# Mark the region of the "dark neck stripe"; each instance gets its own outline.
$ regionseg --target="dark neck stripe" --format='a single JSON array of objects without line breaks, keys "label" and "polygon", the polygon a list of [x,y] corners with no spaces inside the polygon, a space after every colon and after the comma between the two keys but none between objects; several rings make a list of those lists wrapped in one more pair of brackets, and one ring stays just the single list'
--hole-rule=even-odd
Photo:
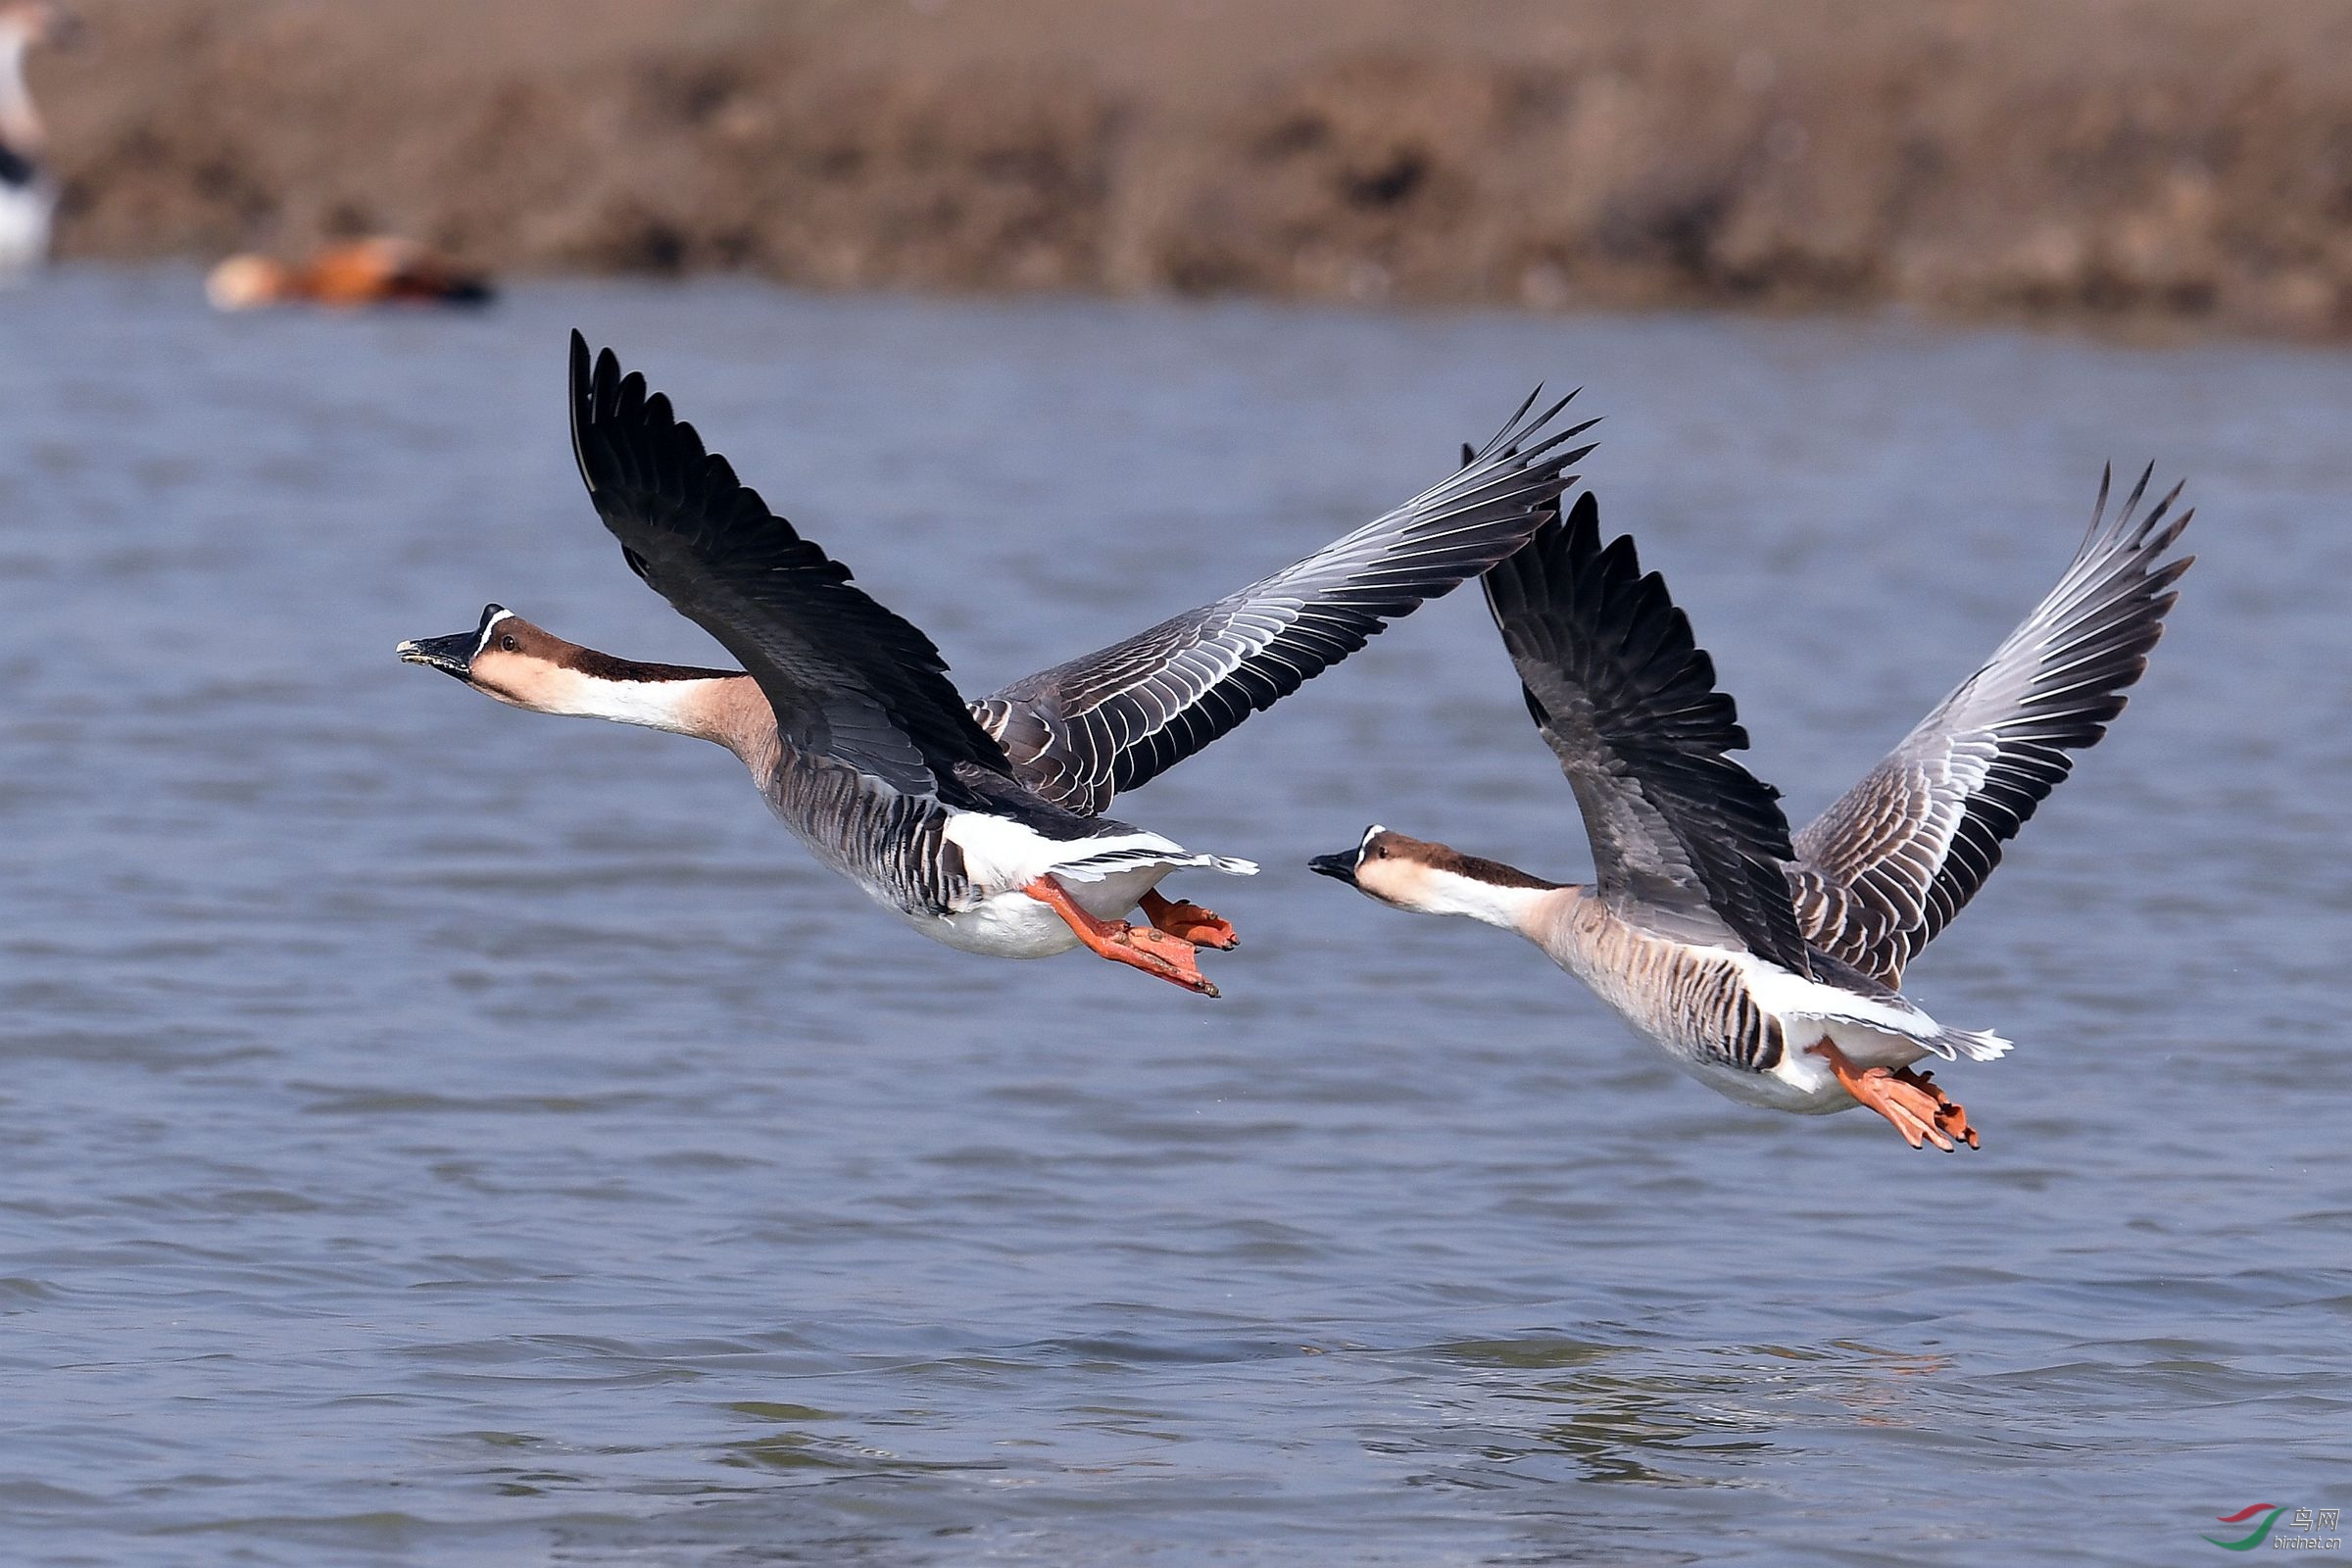
[{"label": "dark neck stripe", "polygon": [[643,683],[732,678],[743,675],[743,671],[627,661],[588,649],[582,649],[563,660],[564,666],[600,680]]},{"label": "dark neck stripe", "polygon": [[1443,848],[1436,848],[1424,860],[1434,869],[1446,871],[1494,886],[1544,890],[1554,889],[1562,885],[1539,878],[1502,863]]}]

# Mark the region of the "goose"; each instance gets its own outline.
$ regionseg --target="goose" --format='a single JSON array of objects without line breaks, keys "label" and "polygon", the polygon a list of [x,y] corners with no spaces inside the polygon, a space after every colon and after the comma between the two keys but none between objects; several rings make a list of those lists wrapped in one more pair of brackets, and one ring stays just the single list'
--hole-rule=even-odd
[{"label": "goose", "polygon": [[509,707],[631,723],[712,741],[736,753],[774,811],[817,858],[930,938],[976,955],[1036,958],[1081,947],[1204,996],[1218,993],[1198,967],[1198,950],[1235,947],[1232,925],[1198,905],[1160,898],[1157,883],[1180,868],[1253,874],[1250,861],[1199,852],[1103,814],[1110,802],[1209,743],[1358,648],[1388,622],[1492,566],[1530,538],[1589,448],[1566,445],[1592,422],[1546,434],[1568,398],[1535,414],[1533,396],[1469,466],[1389,514],[1248,588],[967,704],[931,640],[852,584],[851,572],[767,507],[643,378],[572,334],[568,401],[575,459],[596,510],[635,574],[727,649],[739,670],[626,662],[561,638],[494,603],[471,631],[399,644],[401,660],[441,670]]},{"label": "goose", "polygon": [[238,311],[290,302],[307,302],[344,308],[383,304],[482,305],[494,298],[490,282],[447,257],[407,240],[381,236],[327,246],[296,268],[258,254],[233,255],[217,265],[206,277],[207,298],[217,310]]},{"label": "goose", "polygon": [[26,86],[24,69],[26,55],[34,46],[71,44],[79,36],[80,26],[74,15],[49,0],[20,0],[0,6],[0,281],[13,281],[42,265],[48,255],[56,187],[42,161],[46,133]]},{"label": "goose", "polygon": [[1486,593],[1537,728],[1558,758],[1585,821],[1596,874],[1592,885],[1563,885],[1373,824],[1352,851],[1313,858],[1309,868],[1403,910],[1469,916],[1527,937],[1698,1080],[1742,1102],[1805,1114],[1869,1106],[1914,1147],[1981,1147],[1978,1129],[1917,1061],[1997,1058],[2012,1043],[1994,1033],[1944,1028],[1899,992],[1906,964],[1961,910],[2001,859],[2004,847],[2126,705],[2192,558],[2166,558],[2193,514],[2166,520],[2180,487],[2139,515],[2152,466],[2110,521],[2106,476],[2085,540],[2058,583],[1992,655],[1844,796],[1793,837],[1775,791],[1732,758],[1749,739],[1659,574],[1643,575],[1630,535],[1601,545],[1596,499],[1589,492],[1485,578]]}]

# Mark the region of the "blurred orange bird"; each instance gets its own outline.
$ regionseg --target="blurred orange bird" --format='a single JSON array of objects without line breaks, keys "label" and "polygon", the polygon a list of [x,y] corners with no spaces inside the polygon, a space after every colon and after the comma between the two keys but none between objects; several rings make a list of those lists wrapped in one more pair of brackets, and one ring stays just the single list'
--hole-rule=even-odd
[{"label": "blurred orange bird", "polygon": [[292,267],[259,254],[238,254],[219,263],[206,278],[207,297],[218,310],[234,311],[291,302],[306,302],[344,308],[385,304],[486,304],[494,295],[488,279],[416,243],[390,237],[374,237],[322,248],[302,265]]}]

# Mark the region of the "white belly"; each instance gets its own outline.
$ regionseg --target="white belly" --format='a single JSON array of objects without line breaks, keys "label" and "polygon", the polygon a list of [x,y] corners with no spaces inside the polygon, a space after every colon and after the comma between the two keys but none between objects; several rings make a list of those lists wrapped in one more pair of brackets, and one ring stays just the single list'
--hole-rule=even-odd
[{"label": "white belly", "polygon": [[1908,1066],[1932,1054],[1912,1039],[1861,1025],[1800,1018],[1784,1020],[1783,1057],[1771,1071],[1760,1073],[1673,1054],[1679,1064],[1727,1097],[1745,1103],[1800,1114],[1827,1114],[1851,1108],[1858,1103],[1837,1079],[1827,1059],[1810,1052],[1826,1034],[1852,1062],[1864,1068]]},{"label": "white belly", "polygon": [[[994,956],[1028,958],[1049,956],[1080,946],[1078,936],[1051,906],[1016,890],[988,897],[971,909],[945,915],[911,915],[906,918],[923,934],[958,950]],[[1073,881],[1065,885],[1076,902],[1099,920],[1124,919],[1172,867],[1152,866],[1115,873],[1092,882]]]},{"label": "white belly", "polygon": [[[1782,1059],[1768,1075],[1751,1075],[1764,1095],[1754,1102],[1805,1114],[1823,1114],[1846,1109],[1857,1103],[1838,1080],[1828,1060],[1810,1050],[1827,1037],[1853,1065],[1866,1070],[1906,1068],[1934,1054],[1917,1037],[1863,1020],[1799,1016],[1783,1016],[1785,1047]],[[1934,1034],[1934,1022],[1919,1014],[1923,1032]]]},{"label": "white belly", "polygon": [[1682,1069],[1720,1094],[1741,1103],[1800,1114],[1824,1114],[1849,1108],[1857,1103],[1837,1081],[1821,1057],[1806,1057],[1804,1063],[1792,1064],[1788,1058],[1804,1049],[1790,1037],[1779,1069],[1761,1073],[1700,1058],[1667,1048],[1667,1054]]},{"label": "white belly", "polygon": [[1828,1114],[1851,1108],[1858,1103],[1838,1080],[1827,1059],[1810,1052],[1826,1035],[1852,1063],[1863,1068],[1897,1068],[1911,1065],[1933,1054],[1915,1039],[1862,1022],[1801,1016],[1782,1016],[1784,1047],[1780,1061],[1770,1071],[1758,1072],[1692,1055],[1659,1040],[1676,1064],[1714,1090],[1739,1102],[1798,1114]]}]

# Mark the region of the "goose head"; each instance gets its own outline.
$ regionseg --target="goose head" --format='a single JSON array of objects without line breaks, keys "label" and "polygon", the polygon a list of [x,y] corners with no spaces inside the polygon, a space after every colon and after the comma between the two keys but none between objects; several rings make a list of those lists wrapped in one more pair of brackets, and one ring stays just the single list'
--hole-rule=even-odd
[{"label": "goose head", "polygon": [[598,687],[618,684],[599,664],[617,666],[622,662],[560,638],[495,603],[485,606],[477,626],[471,631],[401,642],[395,650],[400,660],[442,671],[503,704],[537,711],[563,713],[599,713]]},{"label": "goose head", "polygon": [[625,661],[564,639],[492,603],[472,631],[401,642],[394,651],[403,662],[437,669],[501,703],[533,711],[601,718],[700,735],[708,725],[696,703],[713,681],[731,685],[744,679],[739,671]]},{"label": "goose head", "polygon": [[1318,857],[1308,862],[1309,869],[1348,884],[1379,902],[1417,912],[1465,915],[1498,925],[1517,926],[1532,902],[1559,887],[1501,863],[1462,854],[1443,844],[1411,838],[1376,823],[1368,828],[1354,850]]},{"label": "goose head", "polygon": [[402,641],[395,650],[401,661],[439,670],[502,700],[513,700],[507,694],[517,685],[529,685],[528,666],[535,662],[526,645],[545,633],[496,603],[485,606],[473,631]]},{"label": "goose head", "polygon": [[1354,850],[1317,857],[1308,861],[1309,870],[1339,880],[1382,902],[1411,908],[1419,870],[1410,851],[1434,848],[1374,823],[1368,827]]}]

